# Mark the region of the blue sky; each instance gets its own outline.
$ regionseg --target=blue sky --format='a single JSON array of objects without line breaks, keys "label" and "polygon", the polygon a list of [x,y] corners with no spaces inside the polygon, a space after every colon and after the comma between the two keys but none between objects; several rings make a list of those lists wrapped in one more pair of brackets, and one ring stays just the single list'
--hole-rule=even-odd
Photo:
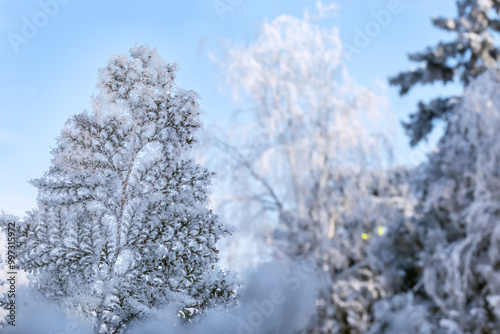
[{"label": "blue sky", "polygon": [[[205,113],[204,117],[205,127],[213,122],[226,120],[233,110],[229,92],[217,91],[217,71],[207,55],[208,48],[222,48],[221,38],[236,42],[250,42],[260,23],[282,14],[287,14],[300,17],[305,8],[315,9],[316,0],[263,1],[259,0],[220,0],[235,5],[221,17],[214,6],[214,1],[179,1],[157,0],[133,1],[60,0],[59,8],[50,7],[51,15],[43,15],[44,5],[57,0],[0,0],[0,208],[11,213],[21,214],[35,205],[36,191],[27,181],[41,176],[51,163],[49,151],[68,117],[90,107],[90,96],[94,93],[98,67],[103,67],[111,54],[124,53],[135,44],[147,44],[158,48],[160,55],[168,62],[177,62],[180,66],[178,81],[180,86],[198,91],[202,98],[200,103]],[[455,0],[400,0],[401,12],[393,16],[390,21],[349,64],[350,74],[363,86],[387,85],[387,77],[411,66],[405,57],[408,52],[417,51],[444,38],[451,38],[431,27],[430,16],[455,14]],[[339,27],[342,41],[353,45],[356,28],[363,29],[367,23],[374,20],[371,12],[386,9],[392,0],[339,0],[340,10],[337,17],[327,22]],[[386,93],[397,119],[406,119],[409,112],[414,110],[418,99],[428,99],[439,93],[447,94],[460,89],[452,85],[443,89],[438,86],[417,88],[408,97],[400,98],[395,87],[388,87]],[[399,125],[395,125],[399,131],[393,141],[398,161],[404,163],[411,153]],[[16,47],[11,41],[14,35],[23,37],[23,26],[38,21],[41,26]]]}]

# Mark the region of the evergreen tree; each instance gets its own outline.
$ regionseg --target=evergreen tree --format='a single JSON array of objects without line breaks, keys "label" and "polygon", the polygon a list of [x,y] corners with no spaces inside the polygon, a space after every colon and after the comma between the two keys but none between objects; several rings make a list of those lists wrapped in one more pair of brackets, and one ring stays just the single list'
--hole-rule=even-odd
[{"label": "evergreen tree", "polygon": [[471,82],[462,99],[449,116],[447,132],[442,138],[436,151],[429,156],[429,161],[416,171],[413,182],[419,202],[415,215],[411,221],[401,221],[391,226],[389,232],[372,250],[386,279],[387,291],[392,297],[379,303],[375,308],[377,323],[372,329],[372,333],[400,333],[399,329],[406,328],[409,333],[500,333],[500,278],[498,271],[500,260],[500,230],[497,225],[500,218],[500,147],[499,143],[500,113],[500,76],[497,70],[489,69]]},{"label": "evergreen tree", "polygon": [[66,124],[52,152],[52,165],[42,178],[31,181],[39,189],[38,206],[19,224],[19,266],[31,274],[32,282],[44,297],[56,301],[66,310],[88,318],[98,333],[123,333],[131,321],[153,316],[155,311],[170,304],[202,310],[214,305],[231,303],[234,299],[232,279],[214,266],[218,260],[217,241],[229,232],[206,206],[211,173],[190,158],[189,153],[195,139],[195,132],[201,127],[196,93],[177,87],[175,80],[176,64],[165,64],[155,50],[143,46],[131,48],[129,55],[113,55],[107,66],[99,71],[98,96],[93,99],[93,111],[74,115]]},{"label": "evergreen tree", "polygon": [[[465,87],[474,78],[488,68],[496,66],[500,58],[500,51],[495,44],[495,36],[500,30],[500,0],[495,0],[456,0],[458,14],[456,18],[434,18],[433,23],[437,28],[455,33],[455,39],[449,42],[440,42],[436,46],[427,48],[424,52],[410,53],[409,60],[424,64],[421,67],[401,73],[390,79],[390,83],[400,87],[400,95],[407,94],[411,88],[417,84],[428,84],[436,82],[449,83],[457,78]],[[418,111],[410,116],[410,121],[403,124],[410,138],[411,145],[416,145],[432,131],[434,120],[446,118],[452,108],[460,100],[459,96],[443,98],[437,98],[427,103],[419,102]]]}]

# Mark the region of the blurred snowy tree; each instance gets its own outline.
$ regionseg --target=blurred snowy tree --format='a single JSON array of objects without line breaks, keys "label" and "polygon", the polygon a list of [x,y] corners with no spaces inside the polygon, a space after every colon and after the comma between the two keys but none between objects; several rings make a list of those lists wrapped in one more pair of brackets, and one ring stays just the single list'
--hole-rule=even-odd
[{"label": "blurred snowy tree", "polygon": [[[462,99],[448,117],[448,127],[435,152],[429,156],[429,161],[415,172],[414,183],[419,202],[413,221],[396,224],[373,246],[373,253],[384,273],[387,284],[396,296],[378,304],[377,325],[373,327],[373,333],[400,333],[389,328],[401,328],[393,314],[409,308],[419,309],[420,319],[410,324],[414,330],[408,333],[500,333],[500,229],[498,223],[500,216],[500,95],[500,76],[497,70],[489,69],[469,84]],[[412,307],[399,303],[403,295],[412,296]],[[400,321],[411,321],[407,318]]]},{"label": "blurred snowy tree", "polygon": [[214,267],[218,261],[217,241],[228,232],[213,212],[206,208],[207,194],[211,174],[191,159],[189,153],[195,139],[195,131],[201,127],[196,93],[179,88],[175,83],[176,64],[165,64],[155,50],[143,46],[130,49],[130,55],[113,55],[106,67],[100,70],[98,83],[99,95],[93,99],[93,112],[86,111],[70,118],[58,139],[49,171],[42,178],[31,181],[39,190],[38,207],[19,224],[19,266],[31,274],[32,282],[44,297],[58,302],[67,311],[88,318],[98,333],[123,333],[131,321],[154,316],[157,310],[168,305],[194,308],[200,311],[217,304],[224,305],[234,300],[232,277]]},{"label": "blurred snowy tree", "polygon": [[220,63],[236,97],[242,92],[250,107],[244,116],[245,126],[237,126],[234,130],[235,136],[218,142],[229,158],[223,163],[229,167],[231,198],[227,207],[237,215],[232,221],[239,221],[242,228],[265,239],[272,256],[290,258],[296,260],[312,259],[323,284],[318,300],[317,312],[310,320],[306,331],[312,333],[364,333],[372,319],[369,314],[372,303],[385,294],[365,258],[367,245],[375,236],[384,233],[384,225],[411,210],[409,203],[403,200],[406,196],[405,171],[397,169],[388,173],[383,169],[391,165],[389,144],[386,138],[388,119],[384,99],[374,92],[355,84],[348,74],[342,60],[342,48],[337,29],[325,29],[313,18],[298,19],[288,16],[281,16],[270,22],[263,24],[254,43],[247,46],[230,48],[226,59]]},{"label": "blurred snowy tree", "polygon": [[[456,38],[450,42],[441,42],[436,46],[419,53],[413,53],[409,55],[409,60],[425,64],[418,68],[403,72],[390,79],[390,83],[400,87],[400,94],[404,95],[416,84],[427,84],[440,81],[445,84],[452,81],[458,76],[463,85],[467,86],[471,80],[488,68],[495,67],[500,59],[500,51],[495,44],[495,36],[500,30],[500,0],[456,0],[458,14],[457,18],[434,18],[433,23],[437,28],[456,33]],[[432,131],[434,119],[446,119],[449,112],[458,101],[460,97],[448,97],[446,98],[436,98],[428,103],[420,102],[418,106],[418,111],[410,116],[410,121],[403,124],[410,138],[410,142],[412,146],[416,145]]]}]

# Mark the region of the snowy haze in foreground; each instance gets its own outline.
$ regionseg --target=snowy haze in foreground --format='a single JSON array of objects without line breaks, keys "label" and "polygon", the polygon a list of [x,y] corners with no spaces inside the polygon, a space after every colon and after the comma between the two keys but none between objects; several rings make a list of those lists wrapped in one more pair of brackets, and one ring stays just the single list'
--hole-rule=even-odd
[{"label": "snowy haze in foreground", "polygon": [[[232,316],[222,311],[211,313],[199,323],[182,328],[178,323],[179,319],[173,316],[177,310],[169,309],[158,312],[158,319],[131,325],[131,334],[162,334],[166,332],[180,334],[197,333],[201,334],[208,333],[234,334],[245,333],[287,333],[292,329],[300,329],[311,316],[314,305],[314,297],[318,284],[308,263],[292,265],[281,262],[273,262],[265,265],[258,271],[248,276],[248,285],[242,293],[241,306],[238,312]],[[55,305],[38,300],[33,297],[33,292],[24,287],[20,291],[18,302],[19,306],[16,327],[7,326],[3,333],[10,334],[44,333],[49,334],[92,334],[91,326],[75,318],[69,318],[58,310]]]}]

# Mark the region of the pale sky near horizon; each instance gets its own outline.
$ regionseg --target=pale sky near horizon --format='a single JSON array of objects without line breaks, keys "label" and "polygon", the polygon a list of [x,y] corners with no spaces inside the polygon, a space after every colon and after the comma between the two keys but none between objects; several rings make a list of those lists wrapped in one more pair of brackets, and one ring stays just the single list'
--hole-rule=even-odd
[{"label": "pale sky near horizon", "polygon": [[[103,67],[111,54],[126,53],[135,44],[147,44],[156,47],[165,61],[179,63],[178,86],[194,90],[200,94],[205,126],[214,122],[226,120],[233,110],[230,93],[217,90],[217,70],[207,55],[208,48],[223,47],[219,40],[226,39],[234,43],[250,42],[261,23],[283,14],[300,17],[306,7],[313,11],[317,0],[262,1],[258,0],[220,0],[225,3],[238,4],[221,16],[214,6],[215,1],[172,1],[160,0],[132,1],[60,0],[59,8],[43,5],[57,0],[0,0],[0,210],[19,215],[35,206],[36,190],[26,181],[42,176],[51,161],[49,152],[65,121],[71,115],[90,108],[90,96],[94,94],[98,68]],[[400,0],[401,12],[392,16],[390,21],[348,65],[349,73],[362,85],[382,88],[397,119],[404,119],[414,110],[419,99],[427,100],[439,93],[448,94],[460,88],[452,85],[444,89],[432,86],[414,89],[407,98],[399,98],[396,87],[387,87],[387,78],[411,66],[406,57],[408,52],[422,50],[442,39],[451,39],[431,26],[430,17],[455,15],[455,0]],[[362,29],[374,19],[372,12],[387,8],[392,0],[339,0],[338,16],[327,23],[339,27],[341,39],[344,43],[353,44],[357,28]],[[411,152],[399,124],[394,124],[397,131],[393,141],[397,160],[404,164]],[[26,39],[17,46],[12,43],[13,34]],[[36,22],[41,26],[34,31],[29,31],[25,26]]]}]

